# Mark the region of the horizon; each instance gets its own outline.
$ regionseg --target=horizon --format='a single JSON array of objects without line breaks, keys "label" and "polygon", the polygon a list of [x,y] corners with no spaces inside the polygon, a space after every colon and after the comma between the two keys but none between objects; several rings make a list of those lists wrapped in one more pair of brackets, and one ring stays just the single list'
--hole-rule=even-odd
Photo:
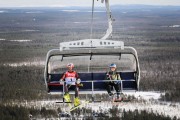
[{"label": "horizon", "polygon": [[[80,8],[88,8],[92,6],[75,6],[71,5],[73,6],[15,6],[11,7],[13,6],[9,7],[4,7],[0,6],[0,8],[71,8],[75,7]],[[140,4],[118,4],[116,5],[110,5],[113,6],[145,6],[160,7],[180,7],[180,5],[154,5]],[[106,6],[96,6],[96,8],[101,8]]]},{"label": "horizon", "polygon": [[[12,1],[10,0],[3,1],[5,0],[0,0],[1,4],[0,3],[0,8],[13,7],[91,7],[92,5],[92,0],[73,0],[69,1],[65,0],[52,0],[54,1],[48,0],[33,0],[29,1],[17,0]],[[180,6],[180,1],[178,0],[157,0],[159,1],[153,0],[150,1],[146,0],[135,0],[137,1],[131,0],[113,0],[109,2],[111,6],[116,5],[125,5],[123,6],[130,5],[141,5],[158,6]],[[95,0],[94,3],[95,7],[102,7],[105,5],[101,3],[101,0],[97,1]]]}]

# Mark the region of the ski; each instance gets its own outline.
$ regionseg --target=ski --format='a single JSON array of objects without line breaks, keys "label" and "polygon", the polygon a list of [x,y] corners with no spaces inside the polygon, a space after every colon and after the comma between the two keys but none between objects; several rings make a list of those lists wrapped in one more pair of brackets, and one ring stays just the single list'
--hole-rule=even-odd
[{"label": "ski", "polygon": [[88,103],[90,102],[88,101],[86,101],[84,102],[79,105],[75,107],[73,107],[69,110],[72,111],[78,108],[83,106]]}]

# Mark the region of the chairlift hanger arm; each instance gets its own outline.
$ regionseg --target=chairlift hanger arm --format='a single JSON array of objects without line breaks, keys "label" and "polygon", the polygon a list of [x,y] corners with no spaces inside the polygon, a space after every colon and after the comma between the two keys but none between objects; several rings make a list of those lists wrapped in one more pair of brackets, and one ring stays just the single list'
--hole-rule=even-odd
[{"label": "chairlift hanger arm", "polygon": [[121,53],[119,53],[119,61],[121,58]]},{"label": "chairlift hanger arm", "polygon": [[[106,31],[106,33],[101,39],[105,40],[111,35],[112,38],[112,31],[113,31],[112,27],[113,29],[112,24],[113,20],[112,15],[110,10],[109,1],[109,0],[101,0],[101,3],[105,3],[103,2],[105,1],[106,11],[108,19],[108,27]],[[94,0],[92,0],[92,8],[91,23],[91,29],[90,40],[92,38],[93,24],[94,10]]]},{"label": "chairlift hanger arm", "polygon": [[90,59],[91,61],[93,54],[93,53],[91,52]]},{"label": "chairlift hanger arm", "polygon": [[64,55],[62,55],[61,61],[63,61]]},{"label": "chairlift hanger arm", "polygon": [[108,19],[108,28],[105,35],[100,39],[105,39],[103,40],[107,39],[110,35],[112,36],[113,27],[112,24],[113,20],[112,15],[110,10],[109,1],[109,0],[102,0],[102,3],[105,1],[106,9],[106,11]]}]

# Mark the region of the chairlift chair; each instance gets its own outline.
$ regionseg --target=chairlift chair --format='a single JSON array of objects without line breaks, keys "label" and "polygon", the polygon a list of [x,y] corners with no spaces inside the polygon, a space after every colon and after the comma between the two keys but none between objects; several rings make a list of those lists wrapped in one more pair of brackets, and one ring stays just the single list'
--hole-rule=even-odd
[{"label": "chairlift chair", "polygon": [[[111,63],[115,63],[117,66],[117,71],[120,75],[122,80],[120,84],[121,92],[130,91],[135,91],[139,90],[140,74],[140,70],[138,57],[136,49],[132,47],[124,46],[124,42],[120,41],[106,40],[112,34],[112,16],[109,7],[109,0],[101,0],[103,2],[105,1],[107,14],[108,18],[109,26],[107,30],[105,36],[100,39],[87,39],[75,41],[65,42],[60,43],[59,49],[54,49],[50,50],[47,54],[44,74],[44,78],[47,91],[51,94],[62,94],[64,93],[63,89],[64,85],[59,83],[59,81],[65,71],[67,71],[66,65],[69,63],[74,63],[75,69],[79,74],[82,84],[83,82],[83,87],[80,87],[80,94],[90,94],[95,95],[93,94],[99,93],[97,94],[107,93],[104,84],[108,80],[104,80],[106,73],[109,69],[108,67]],[[92,19],[93,17],[93,11],[92,13]],[[93,5],[95,1],[93,0]],[[92,33],[92,26],[91,31]]]},{"label": "chairlift chair", "polygon": [[47,53],[45,71],[44,76],[46,87],[49,93],[63,93],[63,85],[59,83],[59,81],[65,71],[67,71],[66,65],[69,63],[74,63],[76,72],[78,72],[84,86],[80,88],[80,94],[82,93],[86,94],[90,93],[102,93],[106,92],[104,85],[105,80],[104,80],[106,73],[109,69],[109,64],[113,63],[117,64],[117,71],[120,75],[122,80],[121,81],[121,92],[129,90],[137,91],[139,89],[140,73],[139,63],[137,53],[135,49],[131,47],[124,46],[124,43],[120,41],[105,40],[97,39],[88,39],[82,40],[77,41],[67,42],[60,43],[60,48],[51,50]]}]

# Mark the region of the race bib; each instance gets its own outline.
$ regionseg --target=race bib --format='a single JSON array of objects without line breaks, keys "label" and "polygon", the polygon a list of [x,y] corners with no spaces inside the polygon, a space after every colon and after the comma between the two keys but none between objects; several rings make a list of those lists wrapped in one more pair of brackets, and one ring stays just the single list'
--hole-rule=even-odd
[{"label": "race bib", "polygon": [[73,85],[75,85],[76,79],[77,78],[68,77],[66,79],[65,77],[66,84]]}]

